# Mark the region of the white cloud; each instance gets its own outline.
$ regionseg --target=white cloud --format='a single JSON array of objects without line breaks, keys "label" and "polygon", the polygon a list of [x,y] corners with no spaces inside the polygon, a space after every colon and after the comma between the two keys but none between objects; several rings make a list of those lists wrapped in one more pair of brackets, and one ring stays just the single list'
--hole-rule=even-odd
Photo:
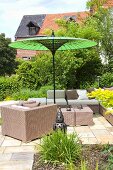
[{"label": "white cloud", "polygon": [[81,1],[75,0],[68,0],[70,1],[62,0],[57,1],[55,0],[4,0],[0,0],[0,18],[1,24],[0,29],[0,33],[4,32],[7,35],[5,36],[11,37],[13,38],[15,34],[23,15],[41,14],[50,13],[57,13],[68,12],[81,11],[85,10],[85,5],[87,0],[79,0]]}]

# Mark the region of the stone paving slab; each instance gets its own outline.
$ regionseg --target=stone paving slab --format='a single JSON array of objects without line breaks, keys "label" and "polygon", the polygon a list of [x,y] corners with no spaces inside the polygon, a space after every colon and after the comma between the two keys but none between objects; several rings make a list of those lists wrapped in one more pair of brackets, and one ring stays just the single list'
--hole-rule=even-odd
[{"label": "stone paving slab", "polygon": [[34,147],[35,146],[16,146],[18,147],[14,146],[16,147],[6,147],[4,151],[4,153],[9,153],[22,152],[35,152]]},{"label": "stone paving slab", "polygon": [[0,162],[0,170],[32,170],[32,168],[33,160],[29,160],[27,161],[6,161],[8,162],[4,161]]},{"label": "stone paving slab", "polygon": [[107,143],[112,144],[113,144],[113,136],[112,138],[108,136],[105,137],[104,135],[103,137],[101,136],[99,137],[97,137],[97,141],[98,139],[99,143],[104,144],[109,144]]},{"label": "stone paving slab", "polygon": [[11,156],[10,160],[13,161],[21,161],[21,160],[25,161],[29,160],[33,160],[34,153],[32,152],[21,152],[17,153],[13,153]]},{"label": "stone paving slab", "polygon": [[105,129],[107,128],[103,125],[93,125],[95,126],[90,126],[90,129],[93,129],[91,130],[96,129],[94,130],[101,129]]},{"label": "stone paving slab", "polygon": [[5,139],[5,137],[4,136],[0,136],[0,145],[1,147],[3,143]]},{"label": "stone paving slab", "polygon": [[77,133],[79,134],[80,133],[84,133],[91,132],[91,129],[87,126],[78,126],[74,128]]},{"label": "stone paving slab", "polygon": [[2,142],[1,146],[20,146],[21,145],[21,141],[14,139],[6,139]]},{"label": "stone paving slab", "polygon": [[92,138],[88,137],[90,138],[86,137],[83,137],[79,139],[82,141],[82,144],[99,144],[99,141],[94,137],[90,137]]},{"label": "stone paving slab", "polygon": [[12,153],[3,153],[5,154],[0,154],[0,162],[3,161],[9,161],[11,159],[12,155]]},{"label": "stone paving slab", "polygon": [[95,136],[106,136],[104,137],[108,136],[111,136],[110,132],[105,129],[92,129],[92,133],[93,132]]},{"label": "stone paving slab", "polygon": [[6,147],[0,147],[0,154],[3,153]]},{"label": "stone paving slab", "polygon": [[79,132],[78,135],[78,137],[82,138],[86,137],[85,138],[87,137],[92,139],[94,137],[95,139],[95,135],[91,132]]}]

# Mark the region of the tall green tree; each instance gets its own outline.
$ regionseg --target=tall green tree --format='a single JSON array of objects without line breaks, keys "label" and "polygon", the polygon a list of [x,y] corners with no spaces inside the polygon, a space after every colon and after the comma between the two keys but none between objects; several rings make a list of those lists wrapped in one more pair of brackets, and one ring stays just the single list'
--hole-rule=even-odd
[{"label": "tall green tree", "polygon": [[[96,76],[101,75],[102,69],[102,65],[100,56],[100,52],[101,50],[99,44],[101,40],[102,37],[101,32],[98,31],[98,23],[96,19],[92,16],[88,16],[82,23],[72,22],[68,22],[64,20],[60,20],[56,21],[61,27],[57,32],[58,35],[63,36],[70,36],[78,38],[83,38],[93,40],[97,42],[97,47],[80,50],[77,50],[76,52],[75,59],[80,59],[83,61],[80,67],[75,69],[76,79],[76,86],[78,89],[81,85],[90,83],[90,84],[94,82],[96,77]],[[67,59],[69,59],[68,57]]]},{"label": "tall green tree", "polygon": [[13,72],[14,74],[14,72],[16,65],[15,59],[16,55],[16,51],[8,46],[9,44],[10,42],[11,44],[11,39],[9,38],[5,38],[5,34],[0,34],[0,75],[4,75],[2,76],[8,75],[10,76]]},{"label": "tall green tree", "polygon": [[93,21],[97,23],[97,30],[101,35],[101,37],[99,41],[100,51],[100,55],[108,61],[108,69],[109,67],[108,71],[111,71],[113,67],[113,10],[112,8],[108,8],[108,9],[103,7],[103,6],[106,2],[106,0],[92,0],[88,1],[87,5],[89,8],[93,8],[95,9],[91,17],[93,18]]}]

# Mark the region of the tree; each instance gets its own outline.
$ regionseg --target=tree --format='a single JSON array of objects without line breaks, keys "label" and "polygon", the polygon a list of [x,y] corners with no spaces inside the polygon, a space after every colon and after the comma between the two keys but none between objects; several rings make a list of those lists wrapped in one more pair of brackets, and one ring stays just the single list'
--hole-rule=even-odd
[{"label": "tree", "polygon": [[108,9],[103,7],[103,6],[106,2],[106,0],[90,0],[87,4],[88,7],[90,8],[94,8],[95,10],[91,17],[93,18],[93,21],[97,23],[97,31],[101,34],[100,38],[101,37],[99,41],[100,49],[100,55],[108,61],[108,70],[106,71],[111,71],[113,67],[113,10],[112,8],[108,8]]},{"label": "tree", "polygon": [[9,44],[10,42],[11,44],[11,39],[9,38],[5,38],[5,34],[1,33],[3,34],[0,34],[0,75],[4,75],[2,76],[8,75],[10,76],[13,72],[14,74],[14,72],[16,65],[15,59],[16,55],[16,51],[8,46]]},{"label": "tree", "polygon": [[[27,61],[29,62],[25,62],[21,65],[20,65],[18,69],[17,68],[18,79],[21,83],[23,87],[27,87],[32,89],[37,89],[41,86],[47,85],[53,85],[53,74],[52,55],[49,54],[51,53],[45,53],[47,54],[42,54],[38,55],[37,60],[33,62]],[[66,88],[70,88],[75,87],[76,83],[76,74],[75,74],[77,67],[78,69],[81,65],[82,61],[81,59],[76,59],[72,53],[68,52],[57,52],[55,56],[55,67],[56,65],[55,73],[56,85],[57,87]]]},{"label": "tree", "polygon": [[[99,44],[101,40],[101,32],[98,31],[98,23],[96,19],[92,16],[88,16],[82,23],[71,22],[68,22],[68,23],[64,20],[58,20],[57,22],[61,28],[57,32],[58,35],[63,36],[70,36],[78,38],[83,38],[93,40],[97,42],[98,46],[94,48],[85,49],[81,50],[77,50],[75,55],[74,57],[76,62],[77,58],[79,61],[80,59],[83,61],[79,68],[76,68],[73,72],[73,74],[75,74],[72,81],[75,80],[75,76],[76,78],[76,88],[78,88],[82,85],[85,84],[90,83],[90,84],[94,82],[97,75],[101,75],[102,67],[102,65],[100,57],[100,50]],[[68,61],[68,58],[67,59]]]},{"label": "tree", "polygon": [[87,3],[87,8],[91,8],[89,9],[93,8],[93,12],[95,9],[96,11],[100,9],[106,2],[108,0],[89,0]]}]

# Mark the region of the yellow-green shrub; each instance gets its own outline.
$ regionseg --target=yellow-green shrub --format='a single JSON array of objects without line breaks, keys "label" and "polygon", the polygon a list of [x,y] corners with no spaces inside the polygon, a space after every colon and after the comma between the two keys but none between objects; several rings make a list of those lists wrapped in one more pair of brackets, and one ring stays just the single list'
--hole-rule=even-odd
[{"label": "yellow-green shrub", "polygon": [[113,91],[107,90],[105,90],[100,88],[88,94],[88,97],[97,99],[98,100],[102,103],[102,105],[106,107],[106,108],[111,107],[113,107]]}]

